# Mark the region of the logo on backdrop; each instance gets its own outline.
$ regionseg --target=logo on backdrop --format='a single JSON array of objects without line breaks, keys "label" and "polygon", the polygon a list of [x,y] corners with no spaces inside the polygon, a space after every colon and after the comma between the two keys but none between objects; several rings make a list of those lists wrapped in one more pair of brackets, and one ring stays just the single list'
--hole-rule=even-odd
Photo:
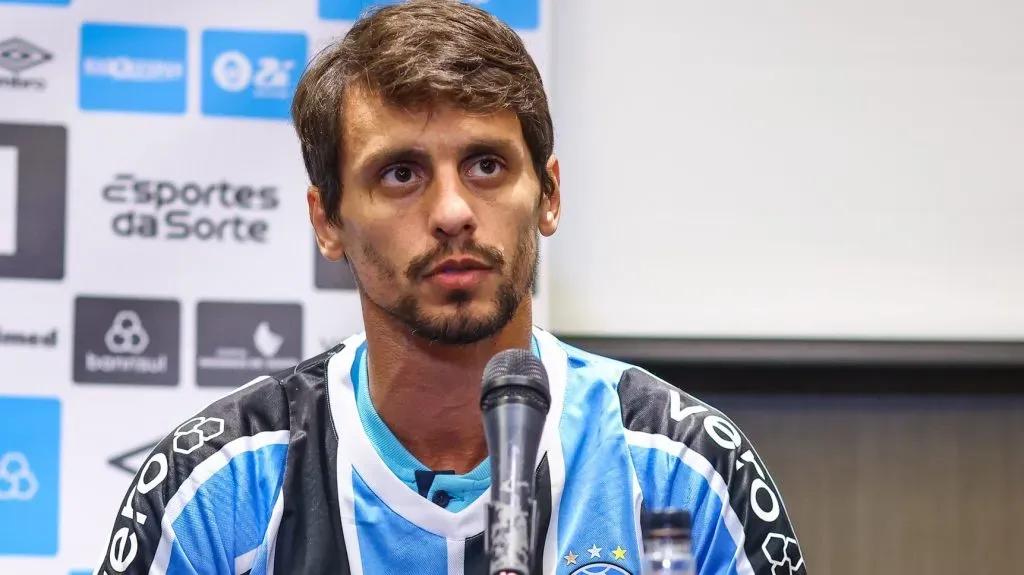
[{"label": "logo on backdrop", "polygon": [[136,474],[145,462],[147,457],[159,443],[161,439],[157,439],[152,441],[111,457],[106,463],[132,476]]},{"label": "logo on backdrop", "polygon": [[58,548],[58,518],[60,466],[61,407],[58,399],[40,398],[0,397],[0,555],[55,556]]},{"label": "logo on backdrop", "polygon": [[56,347],[58,334],[56,328],[46,331],[30,331],[11,327],[0,324],[0,347],[8,346],[21,348],[28,347],[42,347],[51,348]]},{"label": "logo on backdrop", "polygon": [[[540,10],[540,0],[463,0],[486,10],[506,23],[510,27],[523,30],[531,30],[539,28]],[[356,20],[368,8],[399,3],[402,0],[319,0],[319,18],[327,20]]]},{"label": "logo on backdrop", "polygon": [[187,89],[187,32],[184,28],[97,23],[84,23],[81,28],[81,49],[79,103],[81,109],[93,111],[118,111],[161,114],[182,114],[186,111]]},{"label": "logo on backdrop", "polygon": [[306,62],[308,45],[307,37],[302,33],[237,31],[229,30],[206,30],[202,35],[203,80],[202,85],[202,114],[210,116],[247,117],[269,119],[289,119],[291,101],[300,74]]},{"label": "logo on backdrop", "polygon": [[11,75],[0,75],[0,88],[39,90],[45,89],[46,83],[44,79],[39,77],[23,76],[23,72],[29,71],[51,60],[54,56],[45,50],[23,39],[15,37],[0,41],[0,68]]},{"label": "logo on backdrop", "polygon": [[80,296],[75,302],[74,364],[73,371],[74,381],[78,383],[98,383],[176,386],[179,378],[179,365],[180,303],[174,300],[126,299]]},{"label": "logo on backdrop", "polygon": [[249,243],[266,243],[269,235],[269,222],[260,215],[278,209],[279,203],[277,187],[230,183],[226,181],[174,181],[140,178],[128,173],[116,175],[113,181],[102,189],[105,202],[132,208],[114,215],[111,220],[111,228],[114,234],[123,237],[158,238],[170,240],[192,240]]},{"label": "logo on backdrop", "polygon": [[0,4],[20,4],[43,5],[53,5],[66,6],[70,4],[71,0],[0,0]]},{"label": "logo on backdrop", "polygon": [[67,150],[66,127],[53,125],[7,124],[0,123],[0,278],[62,279],[64,274]]},{"label": "logo on backdrop", "polygon": [[200,302],[197,307],[197,352],[196,381],[198,386],[237,387],[261,375],[288,368],[302,361],[303,313],[300,304],[275,304],[220,302]]}]

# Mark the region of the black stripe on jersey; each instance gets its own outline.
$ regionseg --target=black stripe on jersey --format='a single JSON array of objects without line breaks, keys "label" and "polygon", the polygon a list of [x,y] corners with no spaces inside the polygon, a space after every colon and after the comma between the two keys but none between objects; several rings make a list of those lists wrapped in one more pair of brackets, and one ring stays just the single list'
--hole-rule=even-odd
[{"label": "black stripe on jersey", "polygon": [[464,575],[488,575],[487,571],[489,566],[484,544],[484,532],[467,539],[465,543],[464,562]]},{"label": "black stripe on jersey", "polygon": [[295,370],[278,375],[289,398],[293,429],[306,432],[292,434],[286,466],[288,470],[283,488],[285,494],[283,516],[278,532],[275,574],[350,575],[351,571],[342,530],[338,486],[337,464],[338,436],[330,414],[326,379],[328,359],[345,347],[340,344],[330,350],[299,365]]},{"label": "black stripe on jersey", "polygon": [[162,537],[161,524],[167,503],[187,480],[196,467],[233,440],[263,432],[289,429],[288,401],[282,388],[276,380],[268,377],[211,404],[195,416],[182,423],[157,444],[135,476],[117,514],[104,558],[96,573],[103,575],[148,573]]},{"label": "black stripe on jersey", "polygon": [[537,520],[538,532],[536,540],[536,551],[532,568],[533,573],[544,573],[543,560],[545,548],[545,542],[550,524],[552,508],[550,468],[547,453],[545,453],[538,467],[535,484],[538,516]]},{"label": "black stripe on jersey", "polygon": [[744,549],[756,575],[807,575],[798,542],[778,489],[752,445],[736,424],[719,411],[646,372],[636,368],[629,368],[622,374],[618,388],[624,426],[630,430],[660,435],[683,444],[706,459],[727,485],[730,503],[742,526],[745,536]]},{"label": "black stripe on jersey", "polygon": [[[538,515],[537,520],[538,527],[536,551],[532,568],[532,573],[542,573],[545,542],[550,522],[552,507],[550,471],[547,454],[545,453],[538,467],[535,479],[535,489]],[[484,532],[466,540],[464,555],[464,575],[486,575],[489,567],[484,541]]]}]

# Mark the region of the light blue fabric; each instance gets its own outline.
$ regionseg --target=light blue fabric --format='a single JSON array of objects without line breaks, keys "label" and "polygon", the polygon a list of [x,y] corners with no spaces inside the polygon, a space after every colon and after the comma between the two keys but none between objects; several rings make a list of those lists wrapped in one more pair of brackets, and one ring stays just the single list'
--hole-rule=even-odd
[{"label": "light blue fabric", "polygon": [[[389,469],[411,489],[418,493],[415,471],[428,469],[403,446],[376,411],[370,396],[368,380],[368,362],[366,358],[366,343],[364,342],[357,351],[352,368],[352,380],[355,388],[357,409],[363,427],[372,444]],[[435,477],[426,498],[433,500],[435,493],[445,491],[451,499],[445,509],[454,512],[461,511],[486,491],[490,484],[490,461],[487,457],[476,468],[463,475],[442,474]],[[534,336],[530,347],[535,355],[540,356],[538,341]]]}]

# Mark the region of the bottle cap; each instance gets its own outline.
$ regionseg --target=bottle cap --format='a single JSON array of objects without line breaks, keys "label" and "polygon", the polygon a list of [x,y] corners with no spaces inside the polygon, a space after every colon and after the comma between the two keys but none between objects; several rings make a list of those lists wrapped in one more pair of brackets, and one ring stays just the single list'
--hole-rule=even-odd
[{"label": "bottle cap", "polygon": [[691,515],[687,510],[680,508],[651,509],[645,513],[642,520],[642,530],[645,538],[691,538]]}]

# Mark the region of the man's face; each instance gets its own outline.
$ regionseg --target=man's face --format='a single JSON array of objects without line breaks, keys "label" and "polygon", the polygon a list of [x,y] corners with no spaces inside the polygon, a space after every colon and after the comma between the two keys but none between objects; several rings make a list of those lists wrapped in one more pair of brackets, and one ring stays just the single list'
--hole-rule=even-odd
[{"label": "man's face", "polygon": [[[544,197],[516,114],[509,112],[481,117],[443,106],[418,113],[387,107],[378,98],[361,91],[352,91],[345,100],[341,173],[341,227],[325,231],[339,243],[335,252],[321,235],[321,250],[331,259],[344,255],[349,260],[363,296],[423,338],[451,344],[471,343],[495,335],[512,319],[523,299],[529,297],[536,271],[539,233],[552,234],[557,224],[558,196]],[[557,179],[557,163],[550,164]]]}]

